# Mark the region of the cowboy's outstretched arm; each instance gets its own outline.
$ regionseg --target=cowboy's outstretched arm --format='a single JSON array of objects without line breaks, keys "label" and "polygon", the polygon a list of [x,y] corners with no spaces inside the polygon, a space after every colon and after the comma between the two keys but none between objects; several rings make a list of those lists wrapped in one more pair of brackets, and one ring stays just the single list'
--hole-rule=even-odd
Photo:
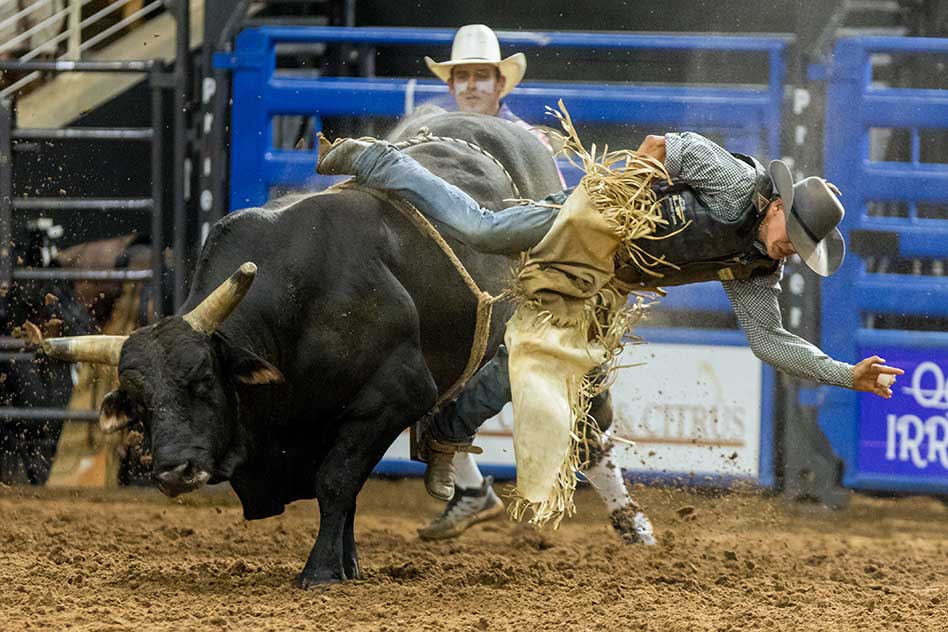
[{"label": "cowboy's outstretched arm", "polygon": [[885,366],[885,361],[876,356],[864,359],[855,366],[832,359],[817,347],[783,328],[778,301],[779,287],[779,273],[745,281],[731,281],[722,283],[734,309],[739,323],[746,334],[752,350],[756,357],[793,376],[818,382],[873,393],[885,398],[891,397],[891,384],[879,384],[879,375],[901,375],[903,371],[894,367]]},{"label": "cowboy's outstretched arm", "polygon": [[551,227],[558,211],[548,206],[536,205],[519,205],[497,212],[481,208],[477,202],[463,191],[430,172],[413,159],[386,142],[374,142],[360,154],[353,164],[353,171],[357,182],[366,186],[394,192],[408,201],[430,219],[440,224],[446,234],[484,253],[515,255],[536,245]]}]

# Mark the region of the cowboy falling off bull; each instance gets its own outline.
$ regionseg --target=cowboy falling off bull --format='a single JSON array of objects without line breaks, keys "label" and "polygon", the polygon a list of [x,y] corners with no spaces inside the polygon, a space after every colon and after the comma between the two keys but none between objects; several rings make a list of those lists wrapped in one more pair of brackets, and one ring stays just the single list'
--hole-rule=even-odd
[{"label": "cowboy falling off bull", "polygon": [[[614,525],[627,542],[654,543],[651,524],[628,495],[606,427],[611,420],[595,420],[596,402],[603,397],[623,336],[643,314],[641,296],[663,287],[720,280],[756,357],[795,377],[891,398],[894,378],[904,372],[874,355],[853,365],[835,359],[783,327],[778,300],[785,259],[795,254],[821,277],[835,273],[845,257],[845,243],[837,227],[845,213],[834,186],[818,176],[795,181],[788,164],[776,159],[766,168],[755,158],[731,153],[699,134],[687,132],[648,136],[636,150],[592,156],[577,137],[565,108],[561,108],[566,154],[581,163],[586,174],[579,184],[538,202],[521,204],[496,212],[483,208],[463,191],[436,176],[388,142],[360,139],[321,141],[318,173],[355,176],[356,183],[406,199],[448,236],[486,253],[523,257],[516,279],[517,311],[509,321],[504,346],[471,378],[460,395],[433,415],[426,440],[428,460],[425,482],[430,495],[450,502],[442,520],[458,505],[470,483],[455,487],[459,454],[468,459],[478,427],[513,401],[518,481],[512,514],[532,513],[534,523],[555,522],[570,511],[576,471],[583,469],[612,514]],[[499,96],[524,75],[503,78],[499,48],[491,31],[480,25],[459,30],[450,64],[428,66],[451,85],[452,94],[472,90]],[[463,70],[465,64],[499,68],[493,79]],[[471,511],[462,527],[444,530],[453,536],[477,520],[477,511]],[[472,37],[488,43],[480,47],[463,44]]]}]

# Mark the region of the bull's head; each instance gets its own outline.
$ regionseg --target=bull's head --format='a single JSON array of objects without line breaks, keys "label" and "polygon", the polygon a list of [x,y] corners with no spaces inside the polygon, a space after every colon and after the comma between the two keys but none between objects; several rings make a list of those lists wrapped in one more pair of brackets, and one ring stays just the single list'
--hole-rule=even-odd
[{"label": "bull's head", "polygon": [[85,336],[46,339],[42,348],[47,355],[64,360],[118,365],[120,387],[106,396],[101,405],[99,416],[100,429],[114,433],[136,420],[142,422],[151,440],[154,472],[160,489],[171,496],[194,490],[206,483],[227,480],[243,457],[239,425],[235,423],[238,412],[238,390],[241,386],[284,382],[283,376],[277,368],[227,338],[217,329],[237,306],[250,288],[256,273],[256,266],[248,261],[185,316],[169,316],[152,325],[140,328],[128,336]]}]

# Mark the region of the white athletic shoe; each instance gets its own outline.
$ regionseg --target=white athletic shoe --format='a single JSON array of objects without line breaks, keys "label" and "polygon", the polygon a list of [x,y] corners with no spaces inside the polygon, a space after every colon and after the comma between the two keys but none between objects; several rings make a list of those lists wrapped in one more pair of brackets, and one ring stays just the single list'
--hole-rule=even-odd
[{"label": "white athletic shoe", "polygon": [[483,485],[479,488],[471,489],[455,488],[455,492],[442,514],[432,521],[429,526],[418,530],[419,539],[427,541],[456,537],[475,524],[494,518],[504,513],[504,504],[492,489],[493,477],[485,477]]}]

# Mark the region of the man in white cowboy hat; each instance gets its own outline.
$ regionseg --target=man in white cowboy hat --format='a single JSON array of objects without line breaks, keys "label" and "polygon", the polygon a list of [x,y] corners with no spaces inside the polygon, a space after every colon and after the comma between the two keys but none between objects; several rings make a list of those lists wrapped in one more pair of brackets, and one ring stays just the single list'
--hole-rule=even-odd
[{"label": "man in white cowboy hat", "polygon": [[[830,358],[816,346],[784,329],[778,302],[784,259],[796,253],[814,272],[827,277],[837,271],[845,256],[844,240],[837,227],[845,214],[834,187],[820,177],[809,177],[795,183],[787,164],[775,159],[767,170],[753,157],[732,154],[701,135],[688,132],[646,137],[638,151],[662,162],[673,184],[659,191],[663,221],[640,247],[663,264],[661,278],[650,277],[634,266],[618,267],[613,274],[632,290],[720,280],[756,357],[795,377],[891,398],[894,378],[904,372],[874,355],[853,365]],[[570,190],[551,196],[539,204],[526,204],[495,213],[482,208],[466,194],[434,175],[388,143],[346,139],[319,157],[318,172],[352,174],[361,185],[389,191],[408,200],[427,216],[444,226],[446,234],[485,252],[513,254],[551,246],[560,207],[571,196]],[[476,373],[457,399],[435,416],[430,426],[429,457],[426,486],[435,497],[449,498],[454,488],[453,456],[470,446],[477,428],[511,400],[507,355],[504,349]],[[611,468],[612,481],[594,485],[607,504],[631,505],[618,468]],[[627,542],[651,540],[651,528],[643,518],[631,529],[614,520],[614,526]],[[614,461],[607,452],[606,463]]]},{"label": "man in white cowboy hat", "polygon": [[426,56],[425,61],[432,73],[446,83],[460,111],[475,112],[491,116],[501,115],[502,104],[501,99],[512,91],[523,78],[526,68],[526,59],[523,53],[518,52],[502,60],[498,39],[490,28],[481,24],[461,26],[454,37],[450,61],[438,62]]},{"label": "man in white cowboy hat", "polygon": [[494,32],[487,25],[473,24],[460,27],[454,37],[450,60],[439,63],[427,56],[423,59],[432,73],[448,85],[450,97],[433,101],[437,105],[449,111],[472,112],[502,118],[530,131],[552,152],[552,148],[546,134],[525,122],[510,109],[503,99],[520,83],[525,74],[527,62],[523,53],[518,52],[506,58],[501,58],[499,42]]}]

